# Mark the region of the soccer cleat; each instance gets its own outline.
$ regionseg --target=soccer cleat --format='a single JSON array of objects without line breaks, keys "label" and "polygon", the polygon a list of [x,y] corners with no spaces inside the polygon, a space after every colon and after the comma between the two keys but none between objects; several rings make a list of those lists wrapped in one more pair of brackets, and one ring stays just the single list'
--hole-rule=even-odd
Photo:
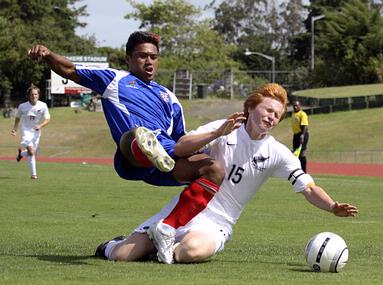
[{"label": "soccer cleat", "polygon": [[176,230],[172,227],[168,225],[163,223],[162,220],[157,223],[152,224],[149,228],[147,232],[148,236],[152,240],[154,244],[157,249],[157,255],[158,261],[162,262],[166,264],[170,264],[174,263],[174,257],[173,259],[175,238]]},{"label": "soccer cleat", "polygon": [[21,151],[22,151],[19,147],[18,152],[18,154],[16,158],[16,161],[19,162],[20,162],[23,157],[21,155]]},{"label": "soccer cleat", "polygon": [[37,175],[31,175],[31,179],[33,180],[38,179]]},{"label": "soccer cleat", "polygon": [[138,127],[135,132],[135,137],[139,148],[143,152],[153,165],[153,166],[157,168],[163,172],[170,172],[174,168],[175,162],[168,154],[162,146],[156,137],[151,131],[144,127]]},{"label": "soccer cleat", "polygon": [[105,255],[105,251],[107,246],[109,242],[114,241],[118,241],[123,240],[127,237],[123,236],[119,236],[104,242],[99,245],[96,250],[94,256],[100,258],[104,259],[108,259]]}]

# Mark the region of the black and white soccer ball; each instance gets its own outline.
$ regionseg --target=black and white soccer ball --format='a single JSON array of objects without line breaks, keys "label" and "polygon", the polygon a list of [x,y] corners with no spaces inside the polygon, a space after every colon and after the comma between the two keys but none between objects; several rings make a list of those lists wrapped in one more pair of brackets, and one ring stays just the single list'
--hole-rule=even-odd
[{"label": "black and white soccer ball", "polygon": [[342,237],[334,233],[330,232],[323,232],[316,235],[310,239],[306,246],[305,251],[305,257],[308,264],[312,271],[319,272],[332,272],[336,273],[341,271],[345,266],[348,260],[349,252],[346,244]]}]

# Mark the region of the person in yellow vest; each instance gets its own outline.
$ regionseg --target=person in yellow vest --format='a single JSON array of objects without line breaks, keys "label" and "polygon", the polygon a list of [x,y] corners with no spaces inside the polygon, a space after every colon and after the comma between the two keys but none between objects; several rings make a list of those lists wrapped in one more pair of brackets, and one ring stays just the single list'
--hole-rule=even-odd
[{"label": "person in yellow vest", "polygon": [[293,132],[293,149],[294,151],[300,147],[302,148],[299,155],[299,159],[301,163],[302,171],[306,172],[307,159],[306,158],[306,153],[307,144],[309,139],[308,126],[308,117],[306,113],[302,110],[300,101],[293,101],[293,110],[291,124]]}]

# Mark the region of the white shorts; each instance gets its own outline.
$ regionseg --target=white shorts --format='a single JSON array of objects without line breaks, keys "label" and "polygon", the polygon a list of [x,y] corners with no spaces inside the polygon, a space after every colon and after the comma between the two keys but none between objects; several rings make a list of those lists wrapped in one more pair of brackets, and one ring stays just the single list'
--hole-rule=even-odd
[{"label": "white shorts", "polygon": [[41,134],[41,132],[40,131],[32,130],[23,130],[22,132],[20,145],[21,145],[24,147],[32,146],[35,149],[39,148],[38,147]]},{"label": "white shorts", "polygon": [[[232,226],[228,223],[224,221],[222,217],[213,212],[206,208],[184,226],[178,228],[176,232],[175,242],[179,242],[186,234],[192,231],[199,231],[206,232],[210,237],[214,237],[216,244],[215,249],[215,253],[222,251],[224,248],[225,243],[231,239],[232,231]],[[178,201],[178,196],[176,196],[159,212],[144,222],[135,229],[134,232],[145,233],[151,224],[155,223],[167,217]]]}]

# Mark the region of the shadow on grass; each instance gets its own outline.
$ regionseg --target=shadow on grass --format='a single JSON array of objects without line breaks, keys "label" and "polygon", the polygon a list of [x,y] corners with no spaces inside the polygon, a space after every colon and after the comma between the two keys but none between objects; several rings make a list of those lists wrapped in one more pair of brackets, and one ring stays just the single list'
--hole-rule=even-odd
[{"label": "shadow on grass", "polygon": [[2,180],[9,179],[14,179],[14,177],[6,176],[0,176],[1,181]]},{"label": "shadow on grass", "polygon": [[312,273],[312,269],[311,271],[306,264],[298,263],[288,263],[286,264],[290,267],[289,270],[291,271],[307,273]]},{"label": "shadow on grass", "polygon": [[77,256],[72,256],[52,255],[30,255],[26,257],[34,257],[38,259],[39,260],[53,262],[68,264],[75,265],[82,265],[86,264],[90,264],[84,261],[88,260],[92,260],[96,259],[93,255]]},{"label": "shadow on grass", "polygon": [[43,261],[54,262],[63,264],[78,265],[85,265],[85,264],[89,265],[91,264],[85,261],[99,259],[92,255],[76,256],[51,255],[30,255],[10,254],[0,254],[1,255],[6,256],[19,257],[23,257],[34,258]]}]

